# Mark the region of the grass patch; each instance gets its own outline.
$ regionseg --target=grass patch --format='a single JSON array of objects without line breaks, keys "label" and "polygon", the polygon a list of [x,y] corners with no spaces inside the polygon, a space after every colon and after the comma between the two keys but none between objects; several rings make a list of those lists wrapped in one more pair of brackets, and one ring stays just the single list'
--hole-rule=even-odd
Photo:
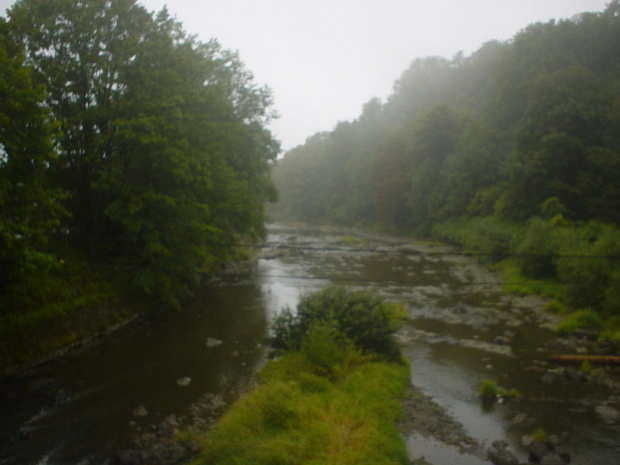
[{"label": "grass patch", "polygon": [[525,276],[515,261],[511,259],[507,259],[495,264],[493,268],[499,271],[501,275],[503,292],[508,294],[527,295],[539,295],[554,298],[558,298],[561,291],[561,287],[558,283],[547,280],[540,280]]},{"label": "grass patch", "polygon": [[406,394],[409,376],[408,366],[402,364],[378,362],[349,348],[337,368],[338,376],[325,372],[324,367],[311,361],[304,350],[289,353],[268,363],[259,374],[261,382],[258,388],[240,399],[202,441],[202,454],[193,464],[225,464],[229,465],[294,464],[408,464],[407,451],[395,424],[403,412],[400,401]]},{"label": "grass patch", "polygon": [[484,400],[491,400],[495,399],[499,397],[504,398],[515,398],[520,397],[520,392],[514,388],[509,390],[499,386],[495,380],[489,379],[484,379],[480,384],[478,390],[479,397]]},{"label": "grass patch", "polygon": [[544,311],[554,314],[559,315],[564,315],[568,313],[568,310],[564,304],[555,299],[553,299],[546,304],[544,308]]},{"label": "grass patch", "polygon": [[355,236],[341,236],[339,237],[338,237],[336,242],[339,244],[348,245],[352,245],[361,244],[367,241]]},{"label": "grass patch", "polygon": [[[201,439],[202,452],[192,465],[251,465],[296,464],[380,465],[409,464],[406,447],[396,425],[402,414],[401,400],[406,396],[409,383],[409,368],[393,351],[390,326],[391,319],[403,313],[402,307],[386,304],[376,295],[348,291],[343,288],[328,287],[322,291],[305,297],[301,300],[296,314],[289,312],[277,323],[276,332],[282,338],[273,340],[280,353],[279,358],[269,361],[258,374],[259,386],[238,400],[211,431]],[[382,328],[377,335],[377,326]]]},{"label": "grass patch", "polygon": [[568,316],[557,326],[556,330],[563,335],[568,335],[573,333],[578,329],[599,329],[602,325],[602,319],[597,313],[590,309],[584,309],[572,313]]}]

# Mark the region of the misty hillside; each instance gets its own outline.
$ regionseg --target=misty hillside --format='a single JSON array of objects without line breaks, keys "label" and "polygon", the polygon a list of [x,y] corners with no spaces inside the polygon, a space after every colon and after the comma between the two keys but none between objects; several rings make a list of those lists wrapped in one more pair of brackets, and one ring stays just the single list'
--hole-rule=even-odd
[{"label": "misty hillside", "polygon": [[395,84],[393,94],[384,102],[370,100],[357,120],[338,124],[333,131],[314,135],[279,161],[273,177],[281,198],[271,211],[271,219],[365,226],[435,237],[456,243],[498,261],[509,256],[515,258],[518,271],[531,279],[556,279],[559,285],[549,292],[571,308],[593,308],[611,315],[620,315],[620,268],[617,263],[620,252],[620,139],[620,1],[614,0],[602,13],[586,13],[568,20],[529,25],[507,43],[490,41],[469,57],[416,59]]},{"label": "misty hillside", "polygon": [[586,13],[570,20],[528,26],[507,43],[489,42],[468,57],[416,59],[395,84],[393,93],[384,103],[372,99],[355,122],[340,123],[332,132],[313,135],[305,144],[288,152],[273,174],[282,199],[272,212],[275,217],[318,222],[375,225],[429,233],[433,225],[452,218],[493,215],[503,219],[524,220],[539,213],[542,203],[554,198],[566,219],[620,222],[620,152],[620,5],[613,1],[604,13]]}]

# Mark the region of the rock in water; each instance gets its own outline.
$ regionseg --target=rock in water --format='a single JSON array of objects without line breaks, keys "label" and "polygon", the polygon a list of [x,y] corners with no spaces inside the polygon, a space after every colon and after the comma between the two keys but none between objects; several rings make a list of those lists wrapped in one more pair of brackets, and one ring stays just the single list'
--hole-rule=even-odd
[{"label": "rock in water", "polygon": [[224,343],[222,341],[218,339],[209,337],[208,339],[207,337],[206,345],[209,349],[210,348],[216,347]]},{"label": "rock in water", "polygon": [[502,440],[497,440],[492,442],[492,448],[488,450],[488,459],[495,465],[519,465],[519,462],[515,454],[508,450],[507,451],[508,443]]},{"label": "rock in water", "polygon": [[183,387],[188,386],[191,382],[192,381],[190,377],[184,377],[176,380],[176,384],[181,387]]},{"label": "rock in water", "polygon": [[605,424],[613,424],[617,423],[620,419],[620,411],[613,407],[605,405],[600,405],[595,408],[595,411],[600,418],[602,419]]}]

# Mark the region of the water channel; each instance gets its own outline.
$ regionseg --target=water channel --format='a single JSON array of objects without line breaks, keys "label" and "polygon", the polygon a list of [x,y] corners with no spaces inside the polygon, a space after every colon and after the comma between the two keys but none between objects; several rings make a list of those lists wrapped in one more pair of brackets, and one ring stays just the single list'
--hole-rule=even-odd
[{"label": "water channel", "polygon": [[[544,303],[537,298],[502,296],[497,275],[449,248],[353,231],[270,225],[268,238],[251,273],[225,278],[207,284],[184,311],[156,314],[64,359],[41,366],[27,375],[0,382],[0,465],[94,465],[110,463],[117,451],[131,446],[133,411],[141,406],[149,413],[144,421],[154,423],[170,414],[182,415],[204,392],[226,395],[236,383],[248,376],[265,360],[265,340],[271,320],[285,305],[294,308],[301,294],[317,290],[331,282],[358,288],[372,288],[404,304],[410,317],[398,335],[411,365],[412,381],[465,426],[466,433],[485,445],[497,439],[505,439],[523,460],[526,456],[520,438],[539,428],[561,437],[575,464],[617,465],[620,461],[620,427],[604,423],[594,408],[619,401],[617,392],[602,383],[558,379],[542,383],[551,351],[544,347],[558,336],[550,329],[557,322],[536,312]],[[423,456],[434,465],[490,463],[414,433],[406,440],[412,457]],[[476,395],[482,379],[495,379],[503,387],[517,389],[524,399],[503,404],[484,405]],[[189,385],[179,386],[178,379],[191,378]],[[215,340],[223,342],[217,345],[207,343]]]}]

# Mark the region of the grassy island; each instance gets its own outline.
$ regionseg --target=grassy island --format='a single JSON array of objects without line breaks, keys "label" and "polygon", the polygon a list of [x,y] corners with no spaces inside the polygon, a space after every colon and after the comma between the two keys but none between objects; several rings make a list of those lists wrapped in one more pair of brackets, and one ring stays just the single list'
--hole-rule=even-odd
[{"label": "grassy island", "polygon": [[[406,448],[396,425],[402,413],[401,401],[406,395],[409,382],[409,368],[397,351],[393,335],[394,324],[399,306],[383,302],[378,296],[366,292],[350,291],[337,287],[330,287],[302,299],[296,313],[285,311],[275,324],[277,358],[269,361],[258,374],[258,387],[240,399],[211,431],[201,438],[202,452],[192,465],[211,464],[408,464]],[[355,333],[351,332],[355,323]]]}]

